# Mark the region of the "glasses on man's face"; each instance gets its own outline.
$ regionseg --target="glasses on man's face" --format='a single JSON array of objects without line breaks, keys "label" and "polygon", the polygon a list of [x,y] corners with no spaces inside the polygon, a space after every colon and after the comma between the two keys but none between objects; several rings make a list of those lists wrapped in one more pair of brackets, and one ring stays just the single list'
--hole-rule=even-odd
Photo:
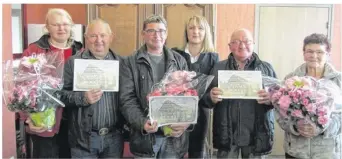
[{"label": "glasses on man's face", "polygon": [[234,40],[229,43],[232,45],[237,45],[238,46],[243,43],[245,45],[249,45],[253,44],[253,41],[251,40],[243,40],[245,41],[238,40]]},{"label": "glasses on man's face", "polygon": [[61,24],[55,23],[57,24],[48,24],[51,26],[55,28],[64,27],[69,27],[72,25],[70,24],[65,23]]},{"label": "glasses on man's face", "polygon": [[303,53],[313,55],[315,53],[317,53],[317,55],[321,56],[325,54],[326,54],[326,52],[321,50],[315,50],[317,51],[313,50],[307,50]]},{"label": "glasses on man's face", "polygon": [[166,30],[162,29],[158,30],[153,29],[150,29],[143,31],[149,35],[153,35],[157,34],[161,36],[166,34]]}]

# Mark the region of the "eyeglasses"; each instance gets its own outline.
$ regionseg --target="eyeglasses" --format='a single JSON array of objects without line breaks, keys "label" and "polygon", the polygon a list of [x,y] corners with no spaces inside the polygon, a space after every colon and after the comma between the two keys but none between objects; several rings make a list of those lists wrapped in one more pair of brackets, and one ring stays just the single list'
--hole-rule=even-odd
[{"label": "eyeglasses", "polygon": [[158,30],[150,29],[143,31],[145,32],[149,35],[155,35],[157,33],[159,35],[165,35],[166,34],[166,30],[162,29]]},{"label": "eyeglasses", "polygon": [[48,24],[51,26],[56,28],[64,26],[62,27],[69,27],[72,25],[70,24],[65,23],[63,24]]},{"label": "eyeglasses", "polygon": [[232,45],[238,45],[238,46],[242,43],[244,43],[244,45],[249,45],[253,44],[253,41],[251,40],[247,40],[243,41],[239,40],[234,40],[229,43]]},{"label": "eyeglasses", "polygon": [[315,51],[313,50],[307,50],[303,53],[308,54],[310,54],[311,55],[315,53],[316,52],[318,56],[319,54],[320,56],[326,54],[327,52],[319,50]]}]

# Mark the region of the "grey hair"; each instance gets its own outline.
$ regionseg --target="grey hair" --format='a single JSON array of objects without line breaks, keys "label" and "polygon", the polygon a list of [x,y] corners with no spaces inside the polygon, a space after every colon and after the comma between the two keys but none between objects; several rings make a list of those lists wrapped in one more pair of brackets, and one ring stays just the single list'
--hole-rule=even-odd
[{"label": "grey hair", "polygon": [[90,28],[94,26],[95,24],[99,23],[105,26],[109,34],[112,34],[112,31],[110,26],[109,23],[108,23],[105,21],[99,18],[98,18],[94,20],[93,20],[87,25],[86,30],[84,34],[87,35]]},{"label": "grey hair", "polygon": [[147,25],[151,23],[161,23],[165,25],[165,28],[167,28],[167,23],[164,17],[163,17],[159,15],[152,15],[150,16],[146,19],[144,20],[143,25],[143,30],[145,30]]}]

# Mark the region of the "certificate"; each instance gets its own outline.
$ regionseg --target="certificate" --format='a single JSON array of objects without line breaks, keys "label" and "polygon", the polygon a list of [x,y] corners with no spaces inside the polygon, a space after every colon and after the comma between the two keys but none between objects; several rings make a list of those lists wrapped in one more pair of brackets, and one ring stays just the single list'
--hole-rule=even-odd
[{"label": "certificate", "polygon": [[228,99],[259,99],[257,92],[262,89],[262,80],[261,71],[239,71],[223,70],[219,70],[218,73],[218,88],[222,89],[223,93],[223,95],[219,97],[221,98]]},{"label": "certificate", "polygon": [[87,91],[91,89],[100,89],[103,91],[111,92],[115,92],[119,91],[119,61],[113,60],[91,60],[79,59],[75,59],[74,72],[73,90],[76,91]]},{"label": "certificate", "polygon": [[197,123],[198,107],[198,97],[196,96],[152,96],[154,97],[149,97],[149,112],[150,120],[153,121],[157,121],[158,125],[158,127],[166,125],[175,124],[192,124]]}]

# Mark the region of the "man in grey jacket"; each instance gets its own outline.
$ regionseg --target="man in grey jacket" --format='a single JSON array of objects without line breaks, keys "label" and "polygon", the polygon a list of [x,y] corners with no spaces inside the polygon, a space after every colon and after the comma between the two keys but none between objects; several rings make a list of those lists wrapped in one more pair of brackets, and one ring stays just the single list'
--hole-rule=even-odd
[{"label": "man in grey jacket", "polygon": [[69,109],[68,115],[69,127],[69,142],[71,150],[71,154],[72,158],[121,158],[123,150],[123,137],[121,132],[123,121],[122,115],[119,110],[118,92],[104,92],[99,89],[95,89],[83,92],[73,90],[74,72],[74,63],[75,59],[106,60],[120,60],[120,57],[111,50],[109,48],[113,38],[113,34],[111,31],[109,24],[102,20],[98,19],[88,24],[85,34],[85,38],[88,49],[83,52],[71,57],[65,65],[64,74],[64,86],[61,99]]},{"label": "man in grey jacket", "polygon": [[148,111],[147,94],[150,93],[152,86],[161,80],[165,73],[171,70],[187,70],[187,65],[185,60],[182,56],[163,45],[167,37],[167,24],[164,18],[155,15],[145,19],[142,34],[145,44],[131,56],[124,60],[124,62],[120,70],[120,81],[122,81],[120,88],[120,102],[121,110],[131,129],[130,136],[130,151],[137,157],[178,158],[182,158],[188,150],[188,140],[186,132],[185,132],[189,125],[187,124],[174,124],[170,126],[172,128],[171,137],[166,137],[161,129],[157,127],[157,121],[152,123],[148,117]]}]

